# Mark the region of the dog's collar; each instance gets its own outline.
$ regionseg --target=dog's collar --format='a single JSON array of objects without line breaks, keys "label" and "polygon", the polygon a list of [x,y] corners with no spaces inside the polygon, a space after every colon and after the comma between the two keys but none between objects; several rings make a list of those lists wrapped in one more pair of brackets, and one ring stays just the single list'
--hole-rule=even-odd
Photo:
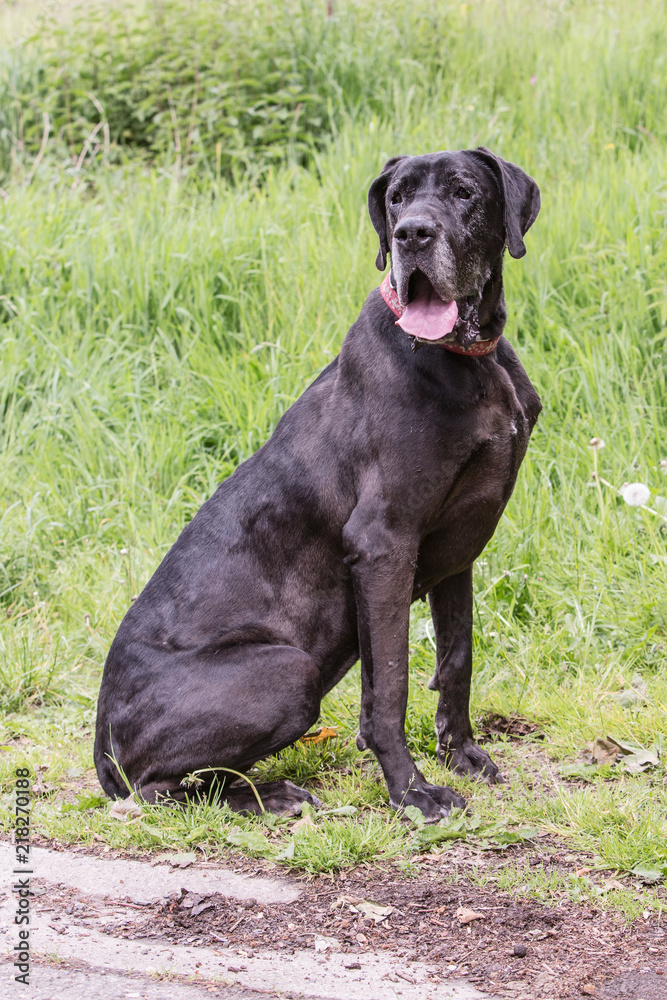
[{"label": "dog's collar", "polygon": [[[500,337],[497,337],[491,340],[475,342],[466,348],[454,342],[435,342],[440,346],[454,353],[471,356],[484,356],[492,352],[496,347]],[[388,272],[380,286],[381,294],[386,304],[399,319],[406,310],[400,303],[397,292],[391,284],[390,274]]]}]

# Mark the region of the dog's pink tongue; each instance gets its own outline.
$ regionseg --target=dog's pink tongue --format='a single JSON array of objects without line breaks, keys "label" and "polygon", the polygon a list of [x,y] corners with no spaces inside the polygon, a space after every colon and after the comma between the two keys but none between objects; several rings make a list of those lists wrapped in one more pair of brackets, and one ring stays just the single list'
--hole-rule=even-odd
[{"label": "dog's pink tongue", "polygon": [[397,320],[397,324],[407,333],[417,338],[432,341],[438,340],[451,333],[458,318],[458,309],[456,301],[444,302],[436,293],[428,279],[423,279],[418,284],[415,297],[407,306],[402,316]]}]

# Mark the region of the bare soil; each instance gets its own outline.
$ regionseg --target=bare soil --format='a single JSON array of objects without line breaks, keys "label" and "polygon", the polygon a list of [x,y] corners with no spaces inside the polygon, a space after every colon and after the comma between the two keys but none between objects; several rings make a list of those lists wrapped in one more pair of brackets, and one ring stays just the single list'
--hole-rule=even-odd
[{"label": "bare soil", "polygon": [[[106,933],[125,938],[202,947],[229,946],[251,957],[254,949],[271,949],[288,954],[296,949],[322,946],[322,938],[333,939],[329,946],[343,952],[353,964],[356,956],[369,951],[390,951],[403,959],[406,981],[410,981],[410,961],[425,961],[495,996],[527,1000],[566,1000],[588,996],[611,1000],[667,1000],[667,934],[665,918],[654,914],[629,924],[621,915],[572,901],[564,894],[548,904],[471,883],[469,873],[479,862],[464,845],[441,855],[422,858],[420,875],[408,877],[389,866],[371,866],[334,877],[319,876],[299,879],[302,894],[296,902],[267,904],[212,895],[203,897],[179,888],[167,902],[144,905],[137,901],[116,924],[106,924]],[[55,888],[49,892],[49,904],[56,907],[62,921],[84,926],[94,918],[94,905],[75,891]],[[395,908],[388,918],[378,923],[350,910],[350,903],[339,898],[364,899]],[[567,855],[530,853],[530,862],[566,872],[581,863],[581,856],[569,860]],[[516,850],[483,858],[484,870],[521,860]],[[267,874],[270,866],[235,857],[235,868],[246,873]],[[461,923],[462,906],[478,914],[468,923]],[[271,868],[271,876],[281,878],[280,873]]]}]

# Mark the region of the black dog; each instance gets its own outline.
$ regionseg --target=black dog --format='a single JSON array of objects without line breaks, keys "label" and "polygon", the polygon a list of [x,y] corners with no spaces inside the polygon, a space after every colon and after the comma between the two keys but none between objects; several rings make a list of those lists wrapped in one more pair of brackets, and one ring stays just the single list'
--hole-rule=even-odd
[{"label": "black dog", "polygon": [[[437,666],[431,686],[441,693],[435,720],[440,755],[455,771],[495,779],[498,769],[473,740],[469,716],[472,645],[472,565],[490,538],[511,494],[541,404],[511,346],[501,336],[506,317],[502,285],[504,245],[515,258],[526,253],[522,238],[539,213],[538,186],[519,168],[482,149],[391,159],[369,190],[369,210],[381,244],[376,266],[382,270],[391,251],[392,276],[370,294],[339,354],[280,420],[270,440],[227,479],[188,524],[124,619],[108,655],[99,699],[95,759],[101,785],[112,796],[128,795],[116,763],[143,799],[185,798],[182,778],[197,769],[228,768],[241,772],[299,739],[318,718],[321,699],[361,656],[362,686],[359,746],[371,748],[382,766],[393,808],[415,805],[433,821],[464,800],[449,788],[428,784],[416,767],[406,745],[404,725],[408,692],[408,631],[410,602],[429,596],[437,642]],[[297,811],[308,793],[286,781],[258,787],[266,808]],[[223,795],[235,809],[253,808],[254,798],[245,783],[225,787]]]}]

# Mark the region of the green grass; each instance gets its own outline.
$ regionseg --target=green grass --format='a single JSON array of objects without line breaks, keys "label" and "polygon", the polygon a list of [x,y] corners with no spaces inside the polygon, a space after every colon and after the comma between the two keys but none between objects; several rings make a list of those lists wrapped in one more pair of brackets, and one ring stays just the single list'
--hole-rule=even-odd
[{"label": "green grass", "polygon": [[79,179],[82,165],[98,160],[117,163],[124,155],[173,164],[178,173],[199,174],[206,186],[219,175],[261,177],[270,166],[291,159],[315,165],[318,152],[351,121],[362,131],[372,113],[408,132],[424,118],[432,145],[452,145],[447,133],[466,137],[467,142],[513,143],[533,133],[536,156],[548,153],[553,172],[565,165],[587,171],[591,144],[614,142],[633,150],[665,140],[661,80],[665,71],[664,14],[659,0],[643,0],[632,9],[622,2],[552,1],[547,4],[477,0],[473,3],[385,0],[380,7],[365,0],[337,0],[328,17],[326,1],[286,0],[202,0],[194,6],[184,0],[146,0],[142,3],[60,5],[28,18],[19,43],[9,44],[0,68],[0,176],[31,176],[39,148],[45,153],[44,174],[53,159]]},{"label": "green grass", "polygon": [[[227,851],[239,820],[209,804],[180,811],[152,809],[139,821],[117,822],[102,808],[86,808],[81,786],[92,789],[91,730],[101,667],[119,620],[188,519],[219,482],[266,440],[280,415],[334,355],[369,290],[377,283],[375,237],[364,207],[367,187],[389,154],[486,144],[531,171],[543,190],[543,211],[527,239],[528,256],[507,264],[508,334],[546,405],[511,503],[477,568],[473,716],[492,710],[540,719],[548,740],[523,750],[503,743],[496,754],[513,781],[495,790],[452,778],[482,821],[535,827],[597,865],[620,871],[667,862],[664,750],[658,770],[637,776],[603,773],[587,784],[563,779],[557,764],[573,761],[596,736],[608,734],[647,747],[665,740],[667,697],[667,541],[662,521],[592,482],[592,435],[605,439],[598,470],[612,484],[643,480],[657,505],[667,492],[665,428],[667,317],[667,197],[664,96],[667,79],[667,12],[658,2],[443,4],[435,28],[421,4],[387,4],[380,52],[369,42],[377,28],[370,2],[341,3],[314,80],[331,113],[305,158],[277,139],[273,158],[244,138],[243,154],[260,172],[230,181],[216,171],[214,145],[202,144],[185,165],[167,139],[149,155],[121,145],[73,175],[71,150],[53,142],[33,172],[39,134],[12,158],[12,120],[2,124],[7,159],[0,208],[0,406],[3,416],[0,462],[0,668],[2,816],[8,823],[13,769],[25,760],[48,789],[35,805],[35,827],[46,836],[129,849]],[[323,816],[315,832],[243,822],[267,836],[269,858],[295,850],[280,862],[318,871],[380,858],[409,860],[417,849],[414,830],[392,818],[376,765],[353,747],[359,694],[356,670],[325,701],[322,720],[339,728],[341,739],[319,747],[297,747],[258,767],[258,775],[287,776],[313,785],[328,807],[355,805],[354,817]],[[443,780],[433,754],[434,695],[425,688],[434,659],[424,605],[414,608],[408,743],[430,777]],[[26,60],[29,87],[53,71],[53,39],[43,31],[34,46],[1,54],[7,73]],[[647,701],[625,710],[613,697],[640,674]],[[655,895],[631,878],[619,907],[627,913]],[[294,43],[296,69],[307,81],[308,47],[302,33]]]}]

